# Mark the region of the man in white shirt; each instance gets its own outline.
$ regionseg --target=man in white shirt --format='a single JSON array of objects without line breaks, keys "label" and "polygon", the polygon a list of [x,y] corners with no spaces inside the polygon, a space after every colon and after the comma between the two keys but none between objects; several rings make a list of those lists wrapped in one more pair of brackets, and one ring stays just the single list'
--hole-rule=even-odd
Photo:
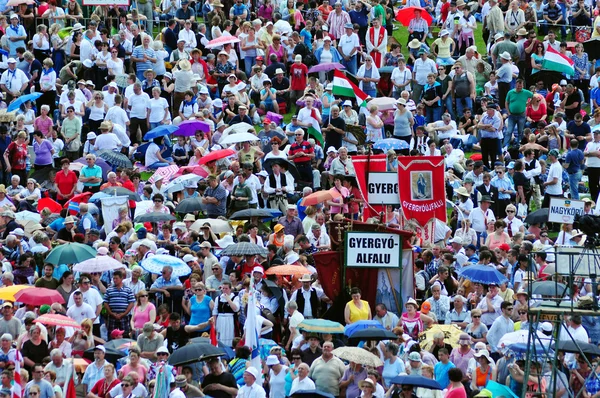
[{"label": "man in white shirt", "polygon": [[357,51],[360,47],[358,35],[354,32],[352,23],[348,23],[344,25],[345,32],[340,38],[338,44],[338,50],[343,59],[341,61],[348,71],[354,75],[356,75],[357,67]]},{"label": "man in white shirt", "polygon": [[91,288],[91,282],[88,276],[85,275],[80,278],[79,288],[76,291],[72,293],[69,299],[67,307],[69,308],[75,304],[74,296],[77,292],[81,292],[83,296],[83,301],[91,306],[94,311],[96,315],[93,325],[93,329],[94,335],[99,335],[100,331],[100,322],[99,315],[104,301],[102,297],[96,288]]},{"label": "man in white shirt", "polygon": [[123,144],[121,142],[118,137],[114,133],[110,132],[113,123],[107,121],[103,121],[100,126],[101,134],[97,136],[94,148],[97,151],[104,150],[119,151]]},{"label": "man in white shirt", "polygon": [[16,59],[10,57],[7,62],[8,64],[8,69],[4,72],[2,74],[0,78],[0,86],[3,92],[6,93],[6,102],[9,103],[14,98],[20,96],[27,86],[29,80],[24,72],[16,67]]},{"label": "man in white shirt", "polygon": [[117,95],[114,100],[115,102],[114,106],[110,107],[107,112],[104,120],[107,121],[112,122],[112,124],[125,128],[130,124],[129,118],[126,111],[122,107],[121,109],[121,104],[123,99],[121,95]]},{"label": "man in white shirt", "polygon": [[272,174],[265,180],[263,191],[270,196],[270,207],[274,209],[280,209],[284,215],[287,211],[287,194],[294,192],[293,184],[285,174],[281,172],[281,166],[275,162],[272,167]]},{"label": "man in white shirt", "polygon": [[458,131],[456,123],[452,118],[450,114],[446,113],[442,114],[442,119],[431,123],[426,126],[426,131],[437,135],[437,140],[441,145],[444,140],[452,138],[458,135]]},{"label": "man in white shirt", "polygon": [[548,208],[550,204],[550,197],[562,197],[563,193],[562,186],[562,173],[563,169],[561,165],[558,161],[559,154],[557,149],[553,149],[549,151],[547,157],[550,164],[551,164],[548,173],[547,181],[543,183],[545,189],[545,193],[542,205],[542,208]]},{"label": "man in white shirt", "polygon": [[[299,280],[302,284],[302,288],[294,291],[289,300],[297,303],[298,311],[303,315],[305,319],[319,318],[319,309],[317,305],[320,301],[329,302],[331,301],[324,293],[322,289],[311,286],[312,280],[310,275],[307,274],[302,276]],[[318,308],[313,308],[314,304]]]},{"label": "man in white shirt", "polygon": [[94,34],[91,30],[87,30],[84,35],[84,39],[81,41],[80,48],[80,60],[83,62],[87,60],[93,61],[93,53],[95,49],[94,44],[92,40],[94,38]]},{"label": "man in white shirt", "polygon": [[104,98],[104,102],[108,105],[109,108],[113,107],[115,103],[115,97],[118,93],[118,88],[117,84],[113,81],[108,84],[108,89],[107,91],[103,91]]},{"label": "man in white shirt", "polygon": [[242,398],[266,398],[266,393],[262,386],[256,380],[262,380],[260,372],[254,367],[250,366],[245,371],[243,375],[244,384],[238,391],[237,397]]},{"label": "man in white shirt", "polygon": [[485,232],[487,227],[487,223],[493,222],[497,221],[493,212],[489,207],[493,202],[489,196],[485,195],[481,197],[480,207],[474,208],[471,212],[469,216],[469,220],[473,229],[477,232],[478,238],[478,243],[481,234]]},{"label": "man in white shirt", "polygon": [[288,313],[288,326],[290,333],[287,343],[285,347],[286,351],[288,351],[292,345],[293,341],[300,335],[300,330],[299,332],[298,325],[304,320],[304,316],[297,310],[297,303],[294,301],[289,301],[286,305],[286,309]]},{"label": "man in white shirt", "polygon": [[77,321],[80,325],[83,320],[88,319],[94,320],[96,318],[96,314],[93,308],[89,304],[84,302],[82,293],[80,291],[76,291],[73,296],[74,305],[70,306],[67,312],[67,316]]},{"label": "man in white shirt", "polygon": [[310,368],[306,363],[301,363],[297,369],[298,373],[298,377],[293,380],[292,385],[290,392],[290,397],[297,391],[308,391],[313,390],[316,388],[314,383],[308,376]]},{"label": "man in white shirt", "polygon": [[[141,138],[148,130],[147,116],[150,110],[150,98],[147,93],[143,92],[140,83],[134,83],[133,88],[133,93],[127,99],[128,106],[130,111],[130,136],[133,144],[141,142]],[[141,137],[138,138],[138,127],[141,132]]]},{"label": "man in white shirt", "polygon": [[587,143],[584,151],[584,155],[586,159],[586,169],[589,179],[589,186],[592,200],[596,201],[598,196],[598,192],[600,192],[600,130],[595,130],[593,133],[593,141]]},{"label": "man in white shirt", "polygon": [[482,311],[481,322],[489,328],[494,322],[502,314],[501,310],[501,306],[504,301],[501,296],[498,295],[499,289],[500,288],[496,285],[493,284],[488,286],[488,292],[485,297],[484,296],[476,307]]},{"label": "man in white shirt", "polygon": [[186,20],[184,27],[184,29],[179,32],[178,39],[181,40],[185,40],[184,49],[188,51],[188,52],[195,48],[197,44],[195,33],[191,30],[192,24],[192,20]]}]

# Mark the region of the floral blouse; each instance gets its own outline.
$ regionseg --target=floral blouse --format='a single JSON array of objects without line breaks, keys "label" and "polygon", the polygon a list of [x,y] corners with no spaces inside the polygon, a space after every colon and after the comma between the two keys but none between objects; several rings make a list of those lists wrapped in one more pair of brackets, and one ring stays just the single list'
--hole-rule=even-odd
[{"label": "floral blouse", "polygon": [[[580,57],[576,54],[573,54],[571,57],[574,63],[575,69],[574,80],[583,79],[589,79],[589,64],[588,57],[587,53],[582,53]],[[578,69],[581,69],[585,71],[585,74],[581,74]]]}]

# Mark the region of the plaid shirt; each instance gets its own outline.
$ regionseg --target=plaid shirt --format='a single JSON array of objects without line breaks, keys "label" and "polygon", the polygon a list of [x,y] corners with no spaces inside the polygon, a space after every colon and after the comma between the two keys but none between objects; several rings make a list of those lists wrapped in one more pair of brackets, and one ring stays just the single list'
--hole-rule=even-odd
[{"label": "plaid shirt", "polygon": [[413,18],[410,22],[408,28],[413,30],[415,32],[424,32],[425,35],[427,35],[429,31],[427,23],[425,19],[423,18],[417,19]]}]

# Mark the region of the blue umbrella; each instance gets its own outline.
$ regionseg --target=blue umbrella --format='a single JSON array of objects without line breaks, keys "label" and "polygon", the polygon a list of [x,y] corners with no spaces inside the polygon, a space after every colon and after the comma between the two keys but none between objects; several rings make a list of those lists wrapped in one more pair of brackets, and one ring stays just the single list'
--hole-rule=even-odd
[{"label": "blue umbrella", "polygon": [[167,136],[178,130],[178,126],[168,125],[161,125],[151,130],[144,135],[143,139],[146,141],[152,140],[152,139],[164,136]]},{"label": "blue umbrella", "polygon": [[29,101],[34,101],[41,97],[42,93],[36,92],[34,92],[34,93],[18,97],[12,102],[10,104],[7,109],[7,112],[11,112],[16,110],[20,108],[20,106]]},{"label": "blue umbrella", "polygon": [[507,282],[507,278],[498,271],[492,266],[480,265],[473,265],[462,268],[459,272],[459,276],[471,281],[475,283],[487,284],[496,284],[498,285],[502,283]]},{"label": "blue umbrella", "polygon": [[492,380],[489,380],[484,388],[492,393],[492,397],[518,398],[519,398],[510,388],[505,385],[503,385]]},{"label": "blue umbrella", "polygon": [[107,194],[103,192],[97,192],[90,197],[89,202],[93,202],[100,201],[101,199],[110,197],[112,195]]},{"label": "blue umbrella", "polygon": [[191,272],[191,268],[184,262],[180,259],[174,256],[161,254],[152,256],[142,261],[141,266],[147,271],[151,273],[161,275],[163,267],[167,266],[171,266],[173,270],[172,276],[176,278],[189,275]]},{"label": "blue umbrella", "polygon": [[[554,355],[554,351],[548,347],[544,347],[538,340],[533,340],[529,346],[525,343],[518,343],[512,344],[506,347],[503,352],[506,357],[511,357],[516,359],[514,360],[525,360],[528,356],[534,361],[540,362],[546,360]],[[549,345],[550,341],[547,342]]]},{"label": "blue umbrella", "polygon": [[374,143],[373,148],[381,150],[385,152],[391,149],[398,150],[409,149],[409,145],[406,141],[394,138],[389,138],[385,139],[381,139]]},{"label": "blue umbrella", "polygon": [[356,332],[364,329],[373,328],[384,329],[383,325],[379,322],[374,320],[364,320],[362,321],[358,321],[353,323],[346,326],[345,327],[344,335],[348,337],[352,336]]},{"label": "blue umbrella", "polygon": [[390,384],[395,384],[399,385],[406,386],[420,387],[428,389],[442,390],[443,389],[440,385],[436,380],[426,378],[422,376],[398,375],[400,376],[396,376],[390,380]]}]

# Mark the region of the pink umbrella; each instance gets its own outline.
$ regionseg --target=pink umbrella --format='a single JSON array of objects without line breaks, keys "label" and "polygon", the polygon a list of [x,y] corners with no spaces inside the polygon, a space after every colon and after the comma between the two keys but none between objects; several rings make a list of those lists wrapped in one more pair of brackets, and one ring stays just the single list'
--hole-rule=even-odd
[{"label": "pink umbrella", "polygon": [[234,36],[228,35],[230,36],[221,36],[208,42],[205,47],[209,49],[210,49],[222,46],[226,44],[230,44],[239,43],[240,39]]},{"label": "pink umbrella", "polygon": [[10,0],[7,2],[7,6],[11,7],[15,7],[21,4],[25,4],[30,5],[36,4],[34,0]]},{"label": "pink umbrella", "polygon": [[195,165],[193,166],[184,166],[179,169],[175,176],[178,177],[190,173],[195,174],[204,178],[208,177],[209,173],[208,172],[205,168],[200,165]]},{"label": "pink umbrella", "polygon": [[228,148],[210,152],[209,154],[200,158],[198,163],[201,165],[204,164],[224,158],[235,154],[237,152],[232,149]]},{"label": "pink umbrella", "polygon": [[63,315],[57,314],[46,314],[41,316],[34,320],[34,322],[43,324],[48,326],[69,327],[80,329],[81,327],[79,323],[73,319],[69,317]]},{"label": "pink umbrella", "polygon": [[169,166],[163,167],[159,167],[154,174],[150,177],[148,181],[153,184],[159,176],[163,176],[163,184],[166,184],[170,179],[172,177],[178,172],[179,168],[179,167],[175,165],[171,165]]}]

